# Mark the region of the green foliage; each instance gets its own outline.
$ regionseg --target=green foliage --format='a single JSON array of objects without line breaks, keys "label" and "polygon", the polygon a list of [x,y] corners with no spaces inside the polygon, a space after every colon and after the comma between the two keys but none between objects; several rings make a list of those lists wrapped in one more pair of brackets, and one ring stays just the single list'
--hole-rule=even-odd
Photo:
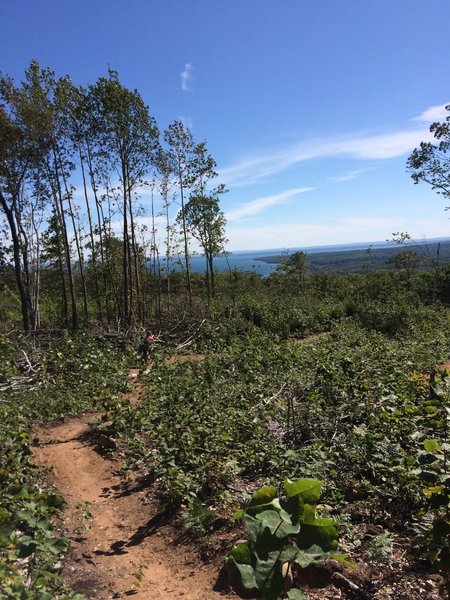
[{"label": "green foliage", "polygon": [[184,527],[189,531],[193,532],[200,539],[205,537],[210,532],[215,516],[214,512],[206,507],[196,498],[189,499],[188,507],[184,510],[182,512]]},{"label": "green foliage", "polygon": [[146,377],[149,392],[140,405],[115,407],[107,417],[115,434],[128,440],[128,465],[146,469],[156,479],[162,502],[174,508],[195,497],[227,512],[239,499],[233,491],[236,485],[244,489],[257,478],[316,477],[326,480],[328,496],[338,502],[363,501],[395,513],[401,520],[400,507],[408,514],[417,502],[417,487],[411,479],[411,471],[415,466],[415,448],[411,436],[420,424],[429,395],[427,374],[438,358],[449,355],[446,311],[433,309],[401,339],[363,330],[349,323],[334,326],[334,331],[303,344],[292,341],[281,342],[273,336],[254,329],[243,338],[229,325],[230,339],[222,338],[222,349],[207,352],[205,360],[168,364],[160,356]]},{"label": "green foliage", "polygon": [[[0,582],[0,598],[40,600],[79,600],[83,597],[66,590],[59,575],[59,567],[55,566],[61,556],[67,551],[67,539],[56,536],[51,523],[52,516],[64,505],[64,500],[56,493],[42,489],[38,470],[30,461],[32,455],[30,438],[27,432],[38,420],[57,418],[91,408],[98,402],[107,401],[112,404],[115,393],[125,389],[125,355],[103,340],[97,340],[87,335],[75,337],[63,336],[45,350],[31,345],[25,349],[39,378],[38,383],[32,378],[27,386],[14,386],[14,378],[9,380],[10,386],[5,385],[0,406]],[[89,505],[80,507],[82,520],[87,524],[90,516]],[[8,346],[13,357],[17,355],[11,341]],[[16,373],[20,365],[12,364]]]},{"label": "green foliage", "polygon": [[242,586],[249,591],[258,590],[264,599],[271,600],[300,597],[293,592],[289,594],[291,566],[295,562],[303,568],[330,557],[344,559],[342,555],[336,553],[338,533],[334,519],[316,517],[316,508],[320,495],[322,482],[314,479],[302,479],[294,481],[287,479],[284,484],[284,496],[278,497],[276,488],[269,486],[261,488],[254,493],[245,510],[239,516],[249,532],[249,540],[232,549],[228,558],[238,570]]},{"label": "green foliage", "polygon": [[12,342],[5,336],[0,334],[0,383],[4,383],[12,376],[16,373],[16,368],[14,362],[14,348]]},{"label": "green foliage", "polygon": [[[422,493],[424,501],[420,516],[425,522],[431,517],[431,526],[426,533],[428,550],[428,558],[435,568],[443,573],[448,591],[450,591],[450,479],[449,458],[450,444],[448,443],[450,427],[450,377],[445,373],[434,376],[432,383],[432,400],[436,401],[428,403],[428,419],[424,419],[423,426],[428,425],[428,431],[432,429],[440,438],[428,437],[422,432],[416,432],[414,438],[421,442],[422,448],[419,452],[418,459],[418,467],[415,471],[422,485]],[[432,410],[433,403],[436,409]]]},{"label": "green foliage", "polygon": [[293,301],[288,298],[284,300],[276,299],[256,299],[248,296],[243,299],[240,309],[243,318],[253,325],[265,332],[274,334],[283,338],[294,336],[302,337],[317,331],[326,331],[330,329],[333,323],[344,317],[346,308],[341,303],[318,300],[311,304],[303,301]]},{"label": "green foliage", "polygon": [[381,562],[387,564],[391,562],[392,558],[393,538],[390,532],[384,532],[372,537],[372,541],[367,553],[370,560]]}]

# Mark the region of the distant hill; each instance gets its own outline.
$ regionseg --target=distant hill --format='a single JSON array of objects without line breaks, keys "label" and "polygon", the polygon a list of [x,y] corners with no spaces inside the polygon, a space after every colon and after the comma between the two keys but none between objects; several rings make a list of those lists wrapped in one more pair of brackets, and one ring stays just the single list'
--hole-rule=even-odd
[{"label": "distant hill", "polygon": [[[450,239],[441,242],[417,243],[411,243],[384,248],[373,248],[350,250],[341,250],[312,253],[306,253],[307,268],[310,273],[324,271],[344,274],[351,273],[365,273],[382,269],[394,269],[394,265],[389,263],[395,256],[407,251],[414,252],[417,258],[419,268],[425,270],[433,268],[438,259],[440,265],[450,262]],[[255,258],[255,260],[271,264],[282,264],[290,255],[275,255]]]}]

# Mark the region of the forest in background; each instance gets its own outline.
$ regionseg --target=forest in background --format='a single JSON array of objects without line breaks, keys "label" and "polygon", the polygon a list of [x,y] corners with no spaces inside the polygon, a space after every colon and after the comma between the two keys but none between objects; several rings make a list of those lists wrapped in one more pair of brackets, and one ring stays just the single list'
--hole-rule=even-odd
[{"label": "forest in background", "polygon": [[[304,253],[289,255],[268,278],[241,271],[214,272],[214,257],[224,251],[225,221],[218,202],[224,186],[213,186],[215,164],[204,143],[196,143],[182,122],[174,122],[159,140],[157,127],[137,92],[124,89],[114,71],[85,90],[33,63],[20,87],[4,76],[1,80],[0,203],[4,225],[1,260],[0,345],[0,598],[76,600],[82,597],[63,583],[59,559],[66,554],[69,540],[56,534],[51,522],[65,502],[31,463],[33,425],[95,409],[106,415],[91,427],[120,446],[124,472],[144,482],[158,499],[162,512],[177,519],[202,548],[227,555],[240,573],[244,587],[257,587],[264,598],[303,598],[298,577],[289,591],[280,566],[296,564],[301,570],[336,556],[337,543],[347,579],[357,580],[360,597],[374,597],[395,583],[399,598],[414,598],[419,585],[423,598],[435,598],[450,586],[450,475],[448,467],[450,408],[450,384],[445,364],[450,356],[450,269],[443,261],[433,261],[429,270],[419,270],[415,253],[405,245],[390,269],[341,275],[326,271],[308,273]],[[448,197],[449,122],[432,125],[437,144],[424,144],[411,155],[407,166],[416,182],[424,181]],[[141,403],[133,405],[122,396],[129,388],[127,369],[140,361],[136,350],[144,327],[152,326],[160,339],[150,370],[140,373],[147,390]],[[164,199],[165,234],[162,249],[156,244],[156,216],[162,208],[150,207],[155,223],[149,232],[139,230],[139,191],[148,184]],[[195,237],[205,252],[205,275],[189,272],[190,239]],[[181,246],[182,271],[161,268],[160,255],[172,260]],[[216,531],[228,532],[231,547],[213,550]],[[247,534],[232,518],[238,515],[249,530],[247,543],[232,550],[233,542]],[[181,352],[203,357],[201,361],[169,361]],[[74,174],[82,174],[80,207]],[[124,227],[118,232],[112,226],[118,214]],[[396,237],[400,245],[409,238],[400,232]]]},{"label": "forest in background", "polygon": [[[129,90],[121,84],[117,73],[111,70],[87,88],[74,85],[68,76],[57,79],[52,71],[32,62],[19,86],[5,75],[0,80],[1,173],[0,200],[2,223],[0,263],[3,274],[13,271],[25,332],[50,325],[42,305],[44,296],[61,325],[75,330],[93,320],[124,328],[147,321],[156,305],[160,308],[162,293],[170,304],[172,264],[181,253],[188,301],[192,302],[192,285],[189,261],[191,240],[195,239],[205,256],[207,296],[214,296],[214,256],[224,251],[225,220],[218,201],[225,188],[221,183],[212,188],[216,165],[204,142],[196,143],[188,128],[180,121],[174,121],[162,134],[138,92]],[[150,217],[150,227],[141,225],[138,218],[145,213]],[[143,193],[150,199],[144,211],[141,200]],[[162,240],[156,236],[158,227],[163,231]],[[165,259],[163,267],[159,258],[163,252]]]},{"label": "forest in background", "polygon": [[[306,268],[307,272],[313,272],[322,271],[345,274],[354,273],[365,273],[385,269],[431,270],[447,264],[450,258],[450,242],[445,240],[438,242],[433,241],[425,242],[409,242],[396,244],[394,239],[392,248],[378,248],[368,244],[366,249],[329,250],[321,252],[305,253]],[[279,254],[254,258],[254,260],[279,265],[288,258],[289,254]]]}]

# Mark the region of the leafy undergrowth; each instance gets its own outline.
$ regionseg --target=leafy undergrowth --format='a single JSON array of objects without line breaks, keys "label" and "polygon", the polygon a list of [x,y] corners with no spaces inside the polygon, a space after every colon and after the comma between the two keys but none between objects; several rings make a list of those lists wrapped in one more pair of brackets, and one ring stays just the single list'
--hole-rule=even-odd
[{"label": "leafy undergrowth", "polygon": [[[30,461],[31,455],[29,431],[36,422],[54,419],[88,410],[104,402],[111,402],[115,395],[126,389],[126,367],[123,353],[104,341],[81,335],[75,338],[65,337],[54,341],[44,349],[35,344],[22,343],[20,352],[4,337],[0,346],[7,355],[0,409],[0,598],[27,600],[76,600],[82,597],[67,589],[59,575],[61,564],[60,559],[67,549],[68,541],[56,534],[50,520],[65,503],[57,493],[45,489],[40,473]],[[23,363],[17,362],[17,352]]]},{"label": "leafy undergrowth", "polygon": [[450,356],[448,312],[438,309],[407,328],[401,337],[368,330],[348,321],[334,326],[333,332],[302,345],[290,340],[280,342],[259,330],[245,338],[234,337],[217,352],[211,353],[201,362],[167,363],[161,355],[144,378],[148,386],[147,396],[138,407],[125,403],[108,415],[110,432],[127,441],[127,469],[140,471],[156,483],[161,505],[170,510],[182,509],[186,525],[203,539],[247,501],[255,488],[289,478],[312,478],[324,481],[323,501],[331,507],[340,527],[342,548],[363,565],[394,564],[396,555],[402,554],[402,572],[420,559],[429,560],[430,540],[424,486],[419,472],[422,435],[441,440],[447,435],[446,407],[450,406],[447,395],[431,391],[430,374],[438,363]]}]

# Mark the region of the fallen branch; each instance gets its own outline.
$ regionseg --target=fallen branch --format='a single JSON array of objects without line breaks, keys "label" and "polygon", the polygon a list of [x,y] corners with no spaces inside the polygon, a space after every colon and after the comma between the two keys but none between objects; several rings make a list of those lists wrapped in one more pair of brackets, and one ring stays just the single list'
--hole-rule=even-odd
[{"label": "fallen branch", "polygon": [[204,323],[205,323],[206,319],[203,319],[194,332],[190,337],[188,337],[186,341],[176,346],[175,349],[177,351],[191,344],[194,340],[196,335],[200,330]]},{"label": "fallen branch", "polygon": [[34,372],[32,373],[37,373],[37,371],[32,365],[26,353],[22,348],[21,351],[23,354],[25,358],[26,362],[28,366],[28,370]]},{"label": "fallen branch", "polygon": [[364,600],[370,600],[370,595],[366,592],[360,587],[340,573],[335,571],[332,576],[332,580],[337,586],[345,589],[353,593]]}]

